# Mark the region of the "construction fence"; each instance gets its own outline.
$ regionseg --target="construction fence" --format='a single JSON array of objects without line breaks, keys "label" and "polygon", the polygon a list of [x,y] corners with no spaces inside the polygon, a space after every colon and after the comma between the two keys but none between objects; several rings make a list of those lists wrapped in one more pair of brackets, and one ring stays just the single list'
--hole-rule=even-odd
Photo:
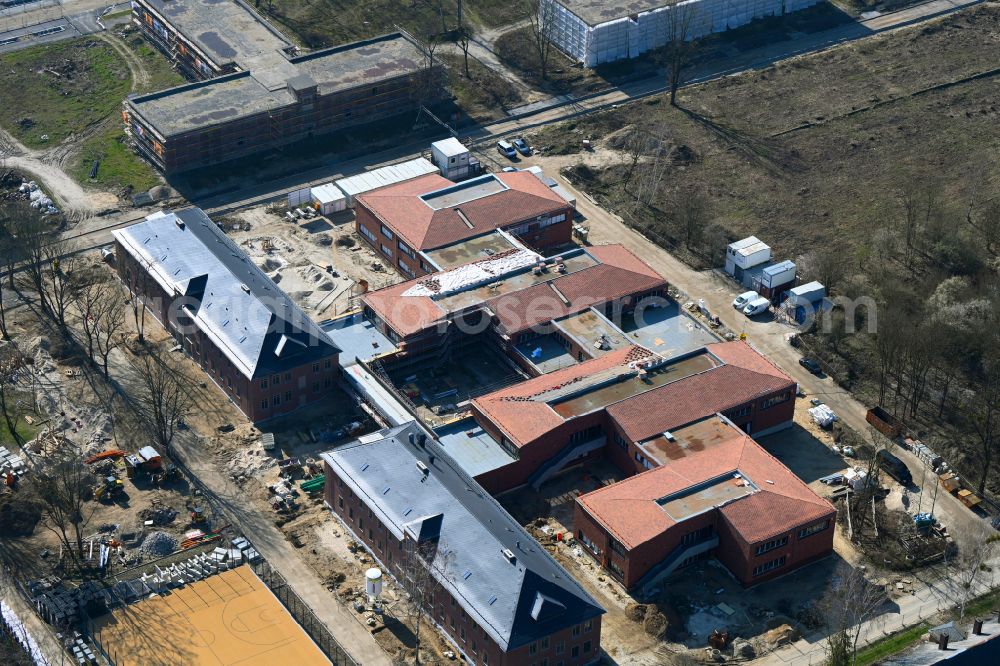
[{"label": "construction fence", "polygon": [[313,640],[320,649],[336,666],[359,666],[336,640],[332,634],[309,606],[295,593],[281,574],[273,569],[265,559],[261,558],[257,562],[249,564],[251,568],[285,607],[292,616]]}]

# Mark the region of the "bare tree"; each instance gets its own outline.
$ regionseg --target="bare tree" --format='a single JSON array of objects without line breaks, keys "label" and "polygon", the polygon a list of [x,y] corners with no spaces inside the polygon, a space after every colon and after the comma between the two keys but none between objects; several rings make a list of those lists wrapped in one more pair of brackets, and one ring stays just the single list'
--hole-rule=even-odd
[{"label": "bare tree", "polygon": [[18,444],[23,444],[23,439],[17,429],[17,423],[19,416],[18,404],[15,395],[15,388],[21,372],[24,367],[24,358],[18,349],[13,344],[7,343],[0,346],[0,411],[2,411],[6,426],[12,440]]},{"label": "bare tree", "polygon": [[832,640],[828,639],[829,663],[838,666],[845,664],[856,664],[858,645],[864,624],[878,617],[887,600],[885,589],[868,580],[863,572],[844,563],[838,569],[826,595],[824,605]]},{"label": "bare tree", "polygon": [[[129,293],[129,301],[133,317],[133,321],[138,338],[139,343],[145,342],[144,333],[145,316],[147,305],[146,300],[150,286],[149,270],[151,266],[144,261],[137,266],[127,265],[123,272],[123,282]],[[129,261],[123,257],[118,261]]]},{"label": "bare tree", "polygon": [[667,31],[664,55],[667,69],[667,81],[670,94],[670,104],[676,107],[676,97],[679,87],[684,83],[687,71],[693,60],[694,53],[697,49],[697,42],[693,37],[693,23],[696,13],[696,3],[686,3],[673,6],[667,11],[666,22]]},{"label": "bare tree", "polygon": [[9,340],[10,336],[8,331],[6,319],[6,310],[7,308],[3,285],[0,285],[0,340]]},{"label": "bare tree", "polygon": [[532,45],[537,56],[541,79],[546,81],[548,74],[548,67],[553,45],[549,36],[555,22],[555,13],[556,9],[554,0],[526,0],[527,6]]},{"label": "bare tree", "polygon": [[699,245],[704,237],[704,231],[709,222],[710,208],[709,199],[698,189],[693,189],[683,194],[675,209],[675,217],[684,235],[686,246],[690,249],[695,245]]},{"label": "bare tree", "polygon": [[126,319],[126,306],[117,289],[112,287],[107,281],[89,279],[79,287],[76,301],[81,317],[81,321],[87,346],[88,357],[93,360],[97,355],[101,360],[101,365],[105,378],[109,376],[108,359],[112,351],[120,343]]},{"label": "bare tree", "polygon": [[986,481],[989,479],[998,445],[998,434],[1000,434],[1000,351],[995,349],[990,351],[981,368],[981,378],[970,390],[971,397],[965,409],[965,415],[980,445],[980,475],[977,489],[980,494],[985,493]]},{"label": "bare tree", "polygon": [[43,525],[56,535],[78,569],[82,570],[84,546],[84,531],[94,513],[94,506],[87,504],[94,492],[94,475],[84,462],[83,453],[79,447],[62,440],[63,444],[47,462],[46,466],[36,474],[34,485],[38,501],[42,509]]},{"label": "bare tree", "polygon": [[157,350],[152,350],[139,358],[136,364],[142,391],[139,402],[139,408],[143,411],[142,416],[157,442],[163,449],[168,451],[178,425],[191,407],[192,403],[191,397],[186,385],[186,380],[178,364],[172,360],[170,356],[160,354]]},{"label": "bare tree", "polygon": [[975,545],[963,549],[956,563],[957,569],[957,581],[960,586],[959,619],[964,619],[966,607],[969,601],[975,596],[977,583],[986,582],[988,587],[992,587],[993,580],[995,576],[993,569],[988,564],[1000,549],[1000,536],[991,529],[981,527],[977,534],[973,535],[971,542]]},{"label": "bare tree", "polygon": [[432,611],[435,593],[439,584],[434,574],[436,570],[441,577],[447,576],[453,556],[452,554],[438,554],[438,544],[436,539],[417,541],[411,538],[406,538],[405,545],[404,578],[403,583],[408,594],[410,603],[407,612],[415,642],[416,664],[420,664],[421,628],[424,618]]},{"label": "bare tree", "polygon": [[457,0],[456,10],[457,18],[457,32],[458,42],[463,52],[464,62],[464,72],[466,79],[471,78],[469,66],[469,46],[471,34],[471,29],[465,24],[463,0]]}]

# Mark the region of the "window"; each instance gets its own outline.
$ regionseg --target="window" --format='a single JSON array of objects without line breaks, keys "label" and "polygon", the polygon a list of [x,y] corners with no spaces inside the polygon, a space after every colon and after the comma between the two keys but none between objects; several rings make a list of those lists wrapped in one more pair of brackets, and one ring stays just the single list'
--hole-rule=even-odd
[{"label": "window", "polygon": [[312,367],[312,371],[317,374],[320,370],[320,364],[318,363],[314,363]]},{"label": "window", "polygon": [[292,392],[290,391],[286,391],[285,396],[285,402],[291,402],[292,400]]},{"label": "window", "polygon": [[392,252],[391,248],[390,248],[384,244],[381,244],[380,248],[381,248],[382,253],[390,257],[392,256]]},{"label": "window", "polygon": [[609,545],[610,549],[614,552],[620,555],[625,556],[626,554],[626,550],[622,544],[617,540],[612,538]]},{"label": "window", "polygon": [[263,389],[267,389],[268,387],[268,382],[267,378],[262,378],[260,384],[260,388]]},{"label": "window", "polygon": [[348,515],[349,519],[353,521],[354,515],[353,508],[351,507],[349,507],[348,511]]},{"label": "window", "polygon": [[313,387],[312,388],[313,392],[318,392],[320,389],[320,383],[317,381],[313,383]]},{"label": "window", "polygon": [[589,653],[591,649],[591,642],[586,640],[583,644],[583,653]]},{"label": "window", "polygon": [[728,418],[733,419],[741,418],[750,414],[752,410],[752,405],[748,405],[726,412],[725,414]]},{"label": "window", "polygon": [[584,622],[583,630],[586,632],[590,632],[593,628],[593,624],[592,620],[588,620]]},{"label": "window", "polygon": [[565,651],[565,645],[564,641],[559,641],[556,645],[556,646],[555,650],[556,654],[563,654]]},{"label": "window", "polygon": [[762,409],[767,409],[790,400],[791,392],[787,391],[777,396],[773,396],[764,400],[762,404]]},{"label": "window", "polygon": [[410,275],[415,275],[414,271],[410,267],[409,265],[400,258],[397,261],[399,267],[406,273]]},{"label": "window", "polygon": [[359,530],[363,530],[363,517],[361,516],[359,516],[358,521],[358,526]]},{"label": "window", "polygon": [[292,376],[291,372],[286,372],[284,376],[284,380],[285,382],[289,382],[292,380]]},{"label": "window", "polygon": [[460,637],[463,642],[466,642],[466,632],[464,627],[460,627]]},{"label": "window", "polygon": [[618,433],[614,431],[613,436],[613,440],[618,446],[624,450],[627,450],[628,444],[624,438]]},{"label": "window", "polygon": [[780,538],[770,540],[760,545],[756,548],[756,555],[758,556],[775,549],[782,547],[788,543],[788,537],[787,535]]},{"label": "window", "polygon": [[261,408],[265,410],[268,408],[268,402],[265,398],[261,403]]},{"label": "window", "polygon": [[624,577],[624,573],[622,569],[615,561],[612,560],[608,562],[608,566],[612,574],[614,574],[617,578],[621,579]]},{"label": "window", "polygon": [[538,648],[538,646],[536,642],[534,642],[530,644],[529,645],[528,655],[533,655],[537,654]]},{"label": "window", "polygon": [[544,651],[549,649],[549,638],[547,637],[540,640],[540,649]]},{"label": "window", "polygon": [[597,438],[602,432],[602,428],[600,425],[596,425],[574,433],[570,436],[570,443],[576,443],[585,442]]},{"label": "window", "polygon": [[456,626],[454,617],[450,615],[449,616],[449,623],[452,629],[454,630]]},{"label": "window", "polygon": [[565,213],[564,213],[552,216],[540,218],[540,227],[543,228],[562,222],[566,219]]},{"label": "window", "polygon": [[275,386],[279,385],[280,381],[280,376],[278,375],[273,375],[271,381],[272,385]]},{"label": "window", "polygon": [[394,235],[391,230],[388,229],[385,225],[381,225],[380,230],[383,235],[390,240],[394,240]]},{"label": "window", "polygon": [[577,625],[573,627],[572,633],[573,637],[577,637],[580,635],[581,629],[580,625]]},{"label": "window", "polygon": [[276,394],[272,396],[272,406],[276,406],[280,404],[280,396]]},{"label": "window", "polygon": [[571,650],[571,657],[576,659],[579,655],[579,646],[573,646]]},{"label": "window", "polygon": [[363,226],[359,226],[359,230],[362,235],[371,242],[374,243],[376,242],[376,238],[374,234],[370,230]]},{"label": "window", "polygon": [[527,222],[522,224],[508,228],[508,232],[514,235],[521,235],[526,234],[529,230],[530,226]]},{"label": "window", "polygon": [[753,569],[753,577],[759,576],[765,573],[784,566],[786,559],[786,555],[758,566]]},{"label": "window", "polygon": [[338,504],[339,508],[343,509],[344,507],[343,497],[338,497]]},{"label": "window", "polygon": [[324,368],[327,369],[331,369],[332,367],[332,360],[330,359],[325,359],[324,364]]},{"label": "window", "polygon": [[400,240],[397,244],[398,249],[405,254],[410,257],[416,259],[415,254],[413,250],[412,250]]},{"label": "window", "polygon": [[798,539],[803,539],[825,530],[829,527],[830,520],[825,520],[802,529],[798,532]]},{"label": "window", "polygon": [[333,385],[332,384],[332,378],[328,377],[324,379],[324,387],[330,388],[329,387]]}]

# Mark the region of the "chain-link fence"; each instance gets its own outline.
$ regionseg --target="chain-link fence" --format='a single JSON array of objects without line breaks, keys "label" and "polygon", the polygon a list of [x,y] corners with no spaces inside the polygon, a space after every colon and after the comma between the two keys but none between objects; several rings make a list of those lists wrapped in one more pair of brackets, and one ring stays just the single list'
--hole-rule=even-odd
[{"label": "chain-link fence", "polygon": [[255,574],[264,582],[318,646],[336,666],[357,666],[357,662],[350,656],[336,640],[328,629],[309,606],[293,591],[281,574],[274,570],[266,560],[261,559],[250,565]]}]

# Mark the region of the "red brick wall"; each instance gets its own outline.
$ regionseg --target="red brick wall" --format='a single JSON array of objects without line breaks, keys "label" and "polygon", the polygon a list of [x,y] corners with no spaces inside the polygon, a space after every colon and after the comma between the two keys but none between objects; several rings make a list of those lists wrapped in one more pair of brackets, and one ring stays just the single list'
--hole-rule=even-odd
[{"label": "red brick wall", "polygon": [[[509,653],[503,653],[500,647],[461,607],[445,588],[435,585],[429,616],[451,639],[467,657],[469,663],[508,666],[521,666],[533,663],[541,664],[546,657],[550,666],[562,661],[565,666],[584,666],[596,661],[600,653],[601,617],[555,632],[547,637],[548,646],[542,638],[532,646],[526,645]],[[334,472],[328,463],[324,462],[324,470],[327,482],[324,486],[324,498],[327,505],[380,562],[383,568],[399,580],[402,576],[405,557],[405,543],[397,539]],[[561,643],[563,652],[557,653]],[[573,657],[574,647],[578,655]]]},{"label": "red brick wall", "polygon": [[[146,290],[147,311],[158,320],[166,331],[178,340],[192,360],[199,365],[208,377],[247,418],[255,422],[294,411],[300,407],[322,399],[333,391],[339,366],[337,354],[318,360],[319,372],[313,372],[313,361],[280,373],[276,392],[272,377],[268,377],[268,390],[262,389],[260,379],[250,380],[197,328],[182,335],[174,328],[171,319],[174,315],[170,308],[175,299],[167,295],[153,278],[141,280],[137,277],[142,269],[120,244],[116,243],[116,266],[119,276],[130,289]],[[274,395],[278,395],[278,405],[272,404]],[[265,397],[268,401],[267,408],[261,404]]]},{"label": "red brick wall", "polygon": [[[778,538],[788,535],[788,544],[756,556],[756,550],[763,542],[748,544],[728,523],[724,516],[720,521],[720,551],[725,548],[728,554],[727,561],[723,562],[744,586],[751,586],[783,575],[803,565],[826,556],[832,552],[835,526],[835,511],[831,511],[826,517],[797,525],[788,531],[770,538]],[[783,556],[787,557],[784,565],[755,577],[753,573],[754,568]],[[828,520],[829,528],[801,539],[798,535],[801,529]],[[726,536],[722,538],[723,530]]]}]

